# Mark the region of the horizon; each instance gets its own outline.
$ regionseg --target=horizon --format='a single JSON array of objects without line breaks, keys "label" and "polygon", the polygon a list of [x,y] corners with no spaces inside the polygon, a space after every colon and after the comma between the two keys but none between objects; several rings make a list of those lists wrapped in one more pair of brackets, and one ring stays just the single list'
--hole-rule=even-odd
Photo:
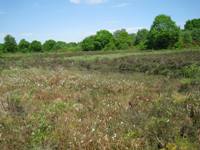
[{"label": "horizon", "polygon": [[[200,2],[196,0],[191,1],[187,0],[183,1],[180,0],[164,2],[160,0],[152,0],[151,2],[147,0],[107,0],[60,0],[59,2],[51,0],[31,0],[27,2],[26,0],[18,0],[14,1],[10,0],[4,1],[0,0],[0,17],[1,21],[0,36],[0,43],[2,43],[5,35],[9,34],[15,37],[17,42],[23,38],[29,41],[38,40],[43,42],[49,39],[53,39],[57,41],[74,42],[79,42],[86,37],[96,33],[96,31],[104,29],[108,30],[111,32],[124,28],[130,33],[136,33],[140,29],[144,28],[149,29],[151,26],[155,17],[160,14],[165,14],[170,16],[176,24],[182,28],[187,20],[195,18],[200,18],[200,13],[198,9]],[[155,7],[156,4],[159,7]]]}]

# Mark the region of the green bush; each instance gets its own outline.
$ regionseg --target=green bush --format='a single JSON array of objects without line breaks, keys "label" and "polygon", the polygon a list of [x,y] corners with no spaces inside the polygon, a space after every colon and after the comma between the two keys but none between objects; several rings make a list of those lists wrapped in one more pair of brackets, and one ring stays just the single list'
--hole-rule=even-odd
[{"label": "green bush", "polygon": [[120,29],[122,30],[118,30],[114,32],[114,36],[115,42],[117,49],[128,49],[132,44],[132,39],[128,33],[125,29]]},{"label": "green bush", "polygon": [[30,43],[24,39],[20,40],[20,41],[18,45],[18,47],[19,51],[24,52],[28,52],[29,50]]},{"label": "green bush", "polygon": [[49,40],[45,41],[45,42],[42,47],[43,51],[49,51],[54,50],[56,45],[56,41],[52,40]]},{"label": "green bush", "polygon": [[196,65],[197,64],[192,64],[192,65],[184,67],[182,70],[182,73],[184,77],[189,78],[200,78],[200,66]]},{"label": "green bush", "polygon": [[29,51],[36,52],[41,52],[42,50],[42,45],[40,41],[35,41],[37,40],[33,41],[32,41],[29,48],[31,50]]},{"label": "green bush", "polygon": [[17,50],[17,44],[15,38],[10,35],[6,35],[8,36],[5,36],[4,41],[4,51],[7,52],[16,52]]}]

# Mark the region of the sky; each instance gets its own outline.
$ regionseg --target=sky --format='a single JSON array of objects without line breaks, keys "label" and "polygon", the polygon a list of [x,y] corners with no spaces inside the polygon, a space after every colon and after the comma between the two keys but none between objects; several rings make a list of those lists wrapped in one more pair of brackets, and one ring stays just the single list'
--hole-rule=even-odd
[{"label": "sky", "polygon": [[178,26],[183,27],[187,19],[200,18],[200,0],[0,0],[0,42],[3,42],[4,35],[10,34],[15,37],[17,41],[23,38],[27,39],[28,41],[39,40],[43,42],[46,40],[51,39],[69,42],[75,41],[76,42],[80,41],[85,37],[94,34],[97,30],[106,29],[112,32],[118,29],[125,28],[129,33],[133,33],[142,28],[150,28],[155,17],[160,14],[165,14],[171,16]]}]

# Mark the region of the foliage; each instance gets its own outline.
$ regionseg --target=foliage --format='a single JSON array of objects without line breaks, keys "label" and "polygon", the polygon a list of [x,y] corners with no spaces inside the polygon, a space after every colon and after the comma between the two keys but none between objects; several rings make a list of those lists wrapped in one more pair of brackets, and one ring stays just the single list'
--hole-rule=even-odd
[{"label": "foliage", "polygon": [[20,41],[18,45],[18,47],[19,51],[24,52],[28,52],[29,50],[30,43],[24,39],[20,40]]},{"label": "foliage", "polygon": [[176,46],[178,48],[188,48],[193,46],[193,41],[191,31],[181,31],[179,40]]},{"label": "foliage", "polygon": [[126,30],[124,29],[119,30],[115,31],[113,35],[114,37],[117,49],[128,49],[132,44],[132,40],[130,36]]},{"label": "foliage", "polygon": [[4,45],[0,43],[0,54],[3,53]]},{"label": "foliage", "polygon": [[131,45],[134,45],[135,43],[137,34],[136,33],[133,33],[129,34],[131,41]]},{"label": "foliage", "polygon": [[193,30],[200,29],[200,17],[199,19],[195,19],[189,20],[186,22],[185,27],[184,25],[185,30]]},{"label": "foliage", "polygon": [[17,50],[17,44],[14,37],[10,35],[6,35],[4,39],[4,51],[7,52],[16,52]]},{"label": "foliage", "polygon": [[178,42],[179,38],[179,34],[180,30],[179,27],[177,27],[175,22],[171,19],[171,17],[164,15],[160,15],[155,18],[155,19],[152,26],[151,27],[148,37],[148,48],[153,49],[163,49],[175,47],[173,46]]},{"label": "foliage", "polygon": [[35,40],[31,42],[30,47],[29,46],[30,51],[35,52],[41,52],[42,50],[42,45],[40,41],[37,41]]},{"label": "foliage", "polygon": [[95,38],[95,49],[97,50],[101,50],[105,48],[107,44],[108,44],[113,41],[113,36],[109,31],[105,30],[101,30],[97,32]]},{"label": "foliage", "polygon": [[82,41],[81,46],[84,51],[92,51],[96,50],[95,43],[95,36],[90,36],[86,38]]},{"label": "foliage", "polygon": [[63,41],[57,41],[54,47],[55,47],[56,50],[64,49],[66,47],[67,43]]},{"label": "foliage", "polygon": [[142,30],[138,30],[136,37],[135,44],[134,42],[135,45],[142,44],[146,43],[146,42],[148,35],[149,31],[146,29],[140,29]]},{"label": "foliage", "polygon": [[49,40],[45,41],[45,42],[42,47],[43,51],[50,51],[55,50],[56,42],[57,41],[52,40]]},{"label": "foliage", "polygon": [[193,33],[191,33],[194,46],[195,45],[196,45],[200,46],[200,29],[195,29],[191,31]]},{"label": "foliage", "polygon": [[192,65],[184,67],[182,70],[184,77],[189,78],[199,78],[200,76],[200,66],[195,64],[192,64]]},{"label": "foliage", "polygon": [[[0,66],[1,70],[0,77],[1,84],[0,89],[0,118],[1,140],[1,149],[106,149],[161,149],[165,150],[182,149],[190,149],[198,150],[199,146],[200,132],[199,128],[200,122],[200,90],[191,84],[188,90],[181,90],[183,74],[182,69],[187,73],[187,79],[192,80],[198,76],[200,59],[199,51],[161,51],[129,53],[127,54],[123,51],[119,52],[88,52],[64,53],[26,54],[13,54],[8,57],[1,57],[1,61]],[[176,75],[177,71],[181,74],[170,79],[168,74]],[[200,81],[194,84],[200,86]],[[78,60],[76,56],[80,56]]]}]

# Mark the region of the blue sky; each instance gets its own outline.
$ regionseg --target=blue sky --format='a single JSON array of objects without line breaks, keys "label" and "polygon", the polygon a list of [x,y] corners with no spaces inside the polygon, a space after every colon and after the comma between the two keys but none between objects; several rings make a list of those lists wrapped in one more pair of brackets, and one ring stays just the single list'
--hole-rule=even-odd
[{"label": "blue sky", "polygon": [[5,35],[10,34],[16,37],[17,41],[24,38],[30,41],[37,39],[38,40],[44,41],[48,39],[62,40],[67,42],[74,41],[80,41],[85,37],[92,34],[101,29],[106,29],[113,31],[124,27],[129,32],[135,32],[141,28],[150,28],[155,16],[159,14],[166,14],[171,16],[173,20],[175,20],[179,26],[183,26],[186,20],[194,18],[200,18],[200,0],[0,0],[0,42],[2,42]]}]

